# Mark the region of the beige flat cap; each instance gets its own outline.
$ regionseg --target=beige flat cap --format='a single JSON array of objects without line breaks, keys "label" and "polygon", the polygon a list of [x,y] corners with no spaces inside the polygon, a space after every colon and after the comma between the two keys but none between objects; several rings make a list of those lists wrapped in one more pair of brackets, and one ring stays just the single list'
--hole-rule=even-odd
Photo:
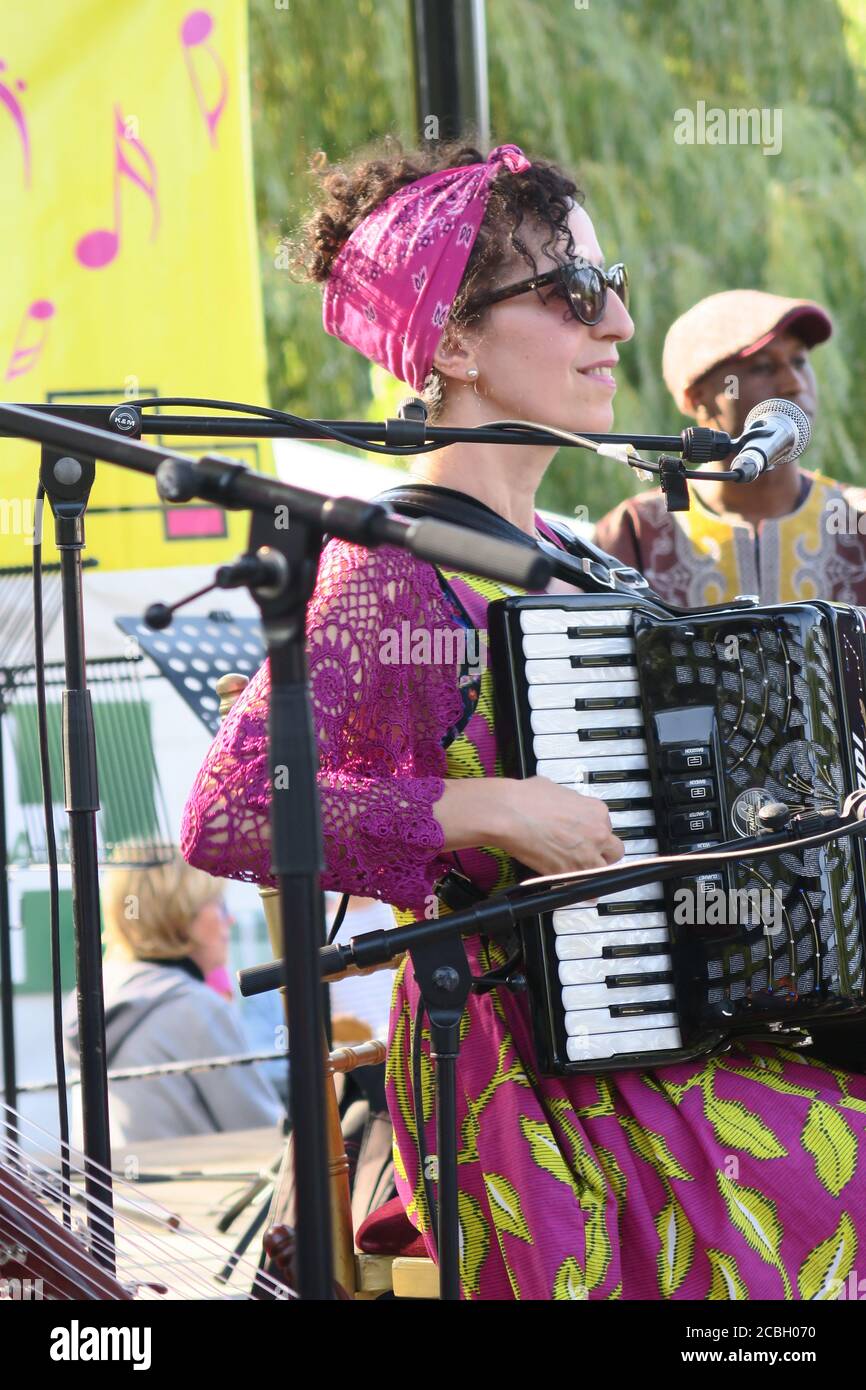
[{"label": "beige flat cap", "polygon": [[687,415],[694,415],[686,395],[686,390],[713,368],[729,359],[746,357],[758,351],[782,331],[793,331],[809,348],[827,340],[833,332],[833,323],[827,312],[818,304],[808,300],[787,298],[756,290],[733,290],[718,293],[701,300],[673,323],[666,336],[663,353],[663,374],[665,382],[681,411]]}]

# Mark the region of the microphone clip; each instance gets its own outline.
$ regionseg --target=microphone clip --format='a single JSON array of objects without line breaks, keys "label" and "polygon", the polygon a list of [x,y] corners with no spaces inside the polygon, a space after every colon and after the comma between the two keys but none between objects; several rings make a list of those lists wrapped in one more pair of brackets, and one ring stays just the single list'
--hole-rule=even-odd
[{"label": "microphone clip", "polygon": [[658,458],[659,480],[667,511],[687,511],[691,508],[688,490],[688,473],[681,458],[671,455],[662,455]]}]

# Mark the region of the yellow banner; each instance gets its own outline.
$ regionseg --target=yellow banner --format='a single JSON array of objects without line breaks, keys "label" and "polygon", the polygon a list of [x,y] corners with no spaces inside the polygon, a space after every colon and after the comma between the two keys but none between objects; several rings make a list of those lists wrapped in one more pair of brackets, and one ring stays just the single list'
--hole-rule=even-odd
[{"label": "yellow banner", "polygon": [[[201,10],[184,0],[69,0],[45,7],[0,0],[0,246],[0,400],[113,404],[156,396],[209,396],[265,404],[266,372],[253,199],[247,63],[246,4],[241,0],[212,0]],[[104,569],[189,566],[223,560],[244,548],[247,519],[203,506],[162,507],[151,479],[99,462],[86,522],[87,552]],[[0,438],[0,565],[27,564],[39,462],[39,446]],[[188,452],[215,450],[272,473],[271,448],[261,443],[158,438]],[[53,540],[53,523],[46,509],[45,541]],[[57,558],[52,544],[46,545],[46,560]]]}]

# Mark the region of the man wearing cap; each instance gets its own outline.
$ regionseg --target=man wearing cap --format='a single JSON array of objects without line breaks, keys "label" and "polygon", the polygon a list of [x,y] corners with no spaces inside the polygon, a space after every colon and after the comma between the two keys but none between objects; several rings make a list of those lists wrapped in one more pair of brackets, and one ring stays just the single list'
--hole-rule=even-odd
[{"label": "man wearing cap", "polygon": [[[822,597],[866,606],[866,492],[805,470],[794,460],[761,475],[754,483],[708,482],[690,486],[691,510],[668,513],[660,489],[629,499],[604,517],[596,527],[596,540],[604,549],[643,572],[653,588],[668,601],[684,607],[724,602],[742,594],[756,594],[764,604]],[[682,412],[700,424],[738,436],[752,407],[775,396],[793,401],[814,421],[818,395],[809,351],[832,335],[831,317],[818,304],[752,290],[734,290],[711,295],[692,307],[671,326],[664,345],[663,378]],[[713,467],[728,468],[733,458]]]}]

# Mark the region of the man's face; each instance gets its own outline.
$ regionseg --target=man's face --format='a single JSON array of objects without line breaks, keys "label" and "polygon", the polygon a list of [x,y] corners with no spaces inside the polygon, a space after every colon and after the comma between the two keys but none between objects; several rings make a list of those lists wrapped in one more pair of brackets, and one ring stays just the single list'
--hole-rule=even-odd
[{"label": "man's face", "polygon": [[765,347],[745,358],[731,359],[717,367],[691,389],[690,394],[696,409],[703,404],[706,414],[699,412],[699,423],[707,423],[734,436],[741,434],[747,414],[757,405],[772,398],[788,399],[798,405],[813,423],[817,408],[817,392],[815,376],[809,357],[809,350],[795,334],[785,332],[772,339]]}]

